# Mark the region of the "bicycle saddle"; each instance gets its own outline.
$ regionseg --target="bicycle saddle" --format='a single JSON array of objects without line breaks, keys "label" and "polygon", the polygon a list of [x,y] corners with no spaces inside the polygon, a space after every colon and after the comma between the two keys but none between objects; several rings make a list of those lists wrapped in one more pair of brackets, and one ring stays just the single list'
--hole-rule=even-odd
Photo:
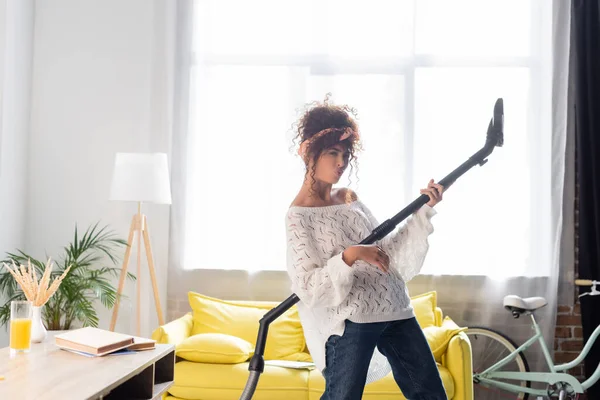
[{"label": "bicycle saddle", "polygon": [[542,297],[536,297],[522,298],[518,296],[514,295],[509,295],[505,297],[503,302],[504,308],[512,312],[515,317],[526,312],[532,312],[545,306],[548,304],[546,299]]}]

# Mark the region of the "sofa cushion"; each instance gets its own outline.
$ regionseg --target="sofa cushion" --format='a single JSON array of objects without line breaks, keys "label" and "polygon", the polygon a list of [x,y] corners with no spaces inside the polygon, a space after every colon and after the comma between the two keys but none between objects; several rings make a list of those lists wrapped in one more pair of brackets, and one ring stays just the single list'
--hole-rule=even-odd
[{"label": "sofa cushion", "polygon": [[[211,364],[182,361],[175,364],[175,376],[174,385],[169,389],[169,393],[176,398],[210,400],[238,400],[246,384],[248,377],[248,363],[232,364]],[[307,400],[309,370],[283,368],[267,365],[258,382],[253,400]]]},{"label": "sofa cushion", "polygon": [[443,356],[446,352],[449,342],[452,337],[460,332],[467,331],[466,327],[462,328],[457,325],[450,317],[446,316],[440,327],[436,326],[431,326],[423,328],[423,331],[436,361],[441,362]]},{"label": "sofa cushion", "polygon": [[437,293],[434,291],[432,291],[411,297],[411,304],[414,310],[415,315],[419,325],[423,328],[436,325],[436,317],[437,297]]},{"label": "sofa cushion", "polygon": [[[383,398],[406,399],[400,392],[391,372],[381,379],[366,385],[364,391],[362,399],[367,400],[371,399],[374,400]],[[309,382],[309,400],[319,400],[325,388],[325,381],[321,373],[316,369],[310,371]],[[449,400],[454,397],[454,381],[449,371],[438,363],[438,368]]]},{"label": "sofa cushion", "polygon": [[207,363],[214,363],[227,364],[240,363],[248,360],[254,351],[254,346],[246,340],[230,335],[219,333],[203,333],[191,336],[181,342],[176,348],[176,356],[189,361]]},{"label": "sofa cushion", "polygon": [[[192,335],[203,333],[223,333],[241,338],[255,346],[259,327],[259,321],[270,308],[270,305],[257,305],[221,300],[189,291],[188,297],[193,313]],[[305,346],[305,339],[297,308],[293,306],[269,325],[264,356],[265,360],[276,359],[282,359],[290,355],[302,352]]]}]

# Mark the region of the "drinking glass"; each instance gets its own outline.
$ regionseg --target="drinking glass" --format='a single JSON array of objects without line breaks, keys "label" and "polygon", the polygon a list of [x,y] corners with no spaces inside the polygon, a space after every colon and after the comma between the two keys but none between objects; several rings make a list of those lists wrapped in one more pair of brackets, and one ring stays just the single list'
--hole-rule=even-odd
[{"label": "drinking glass", "polygon": [[18,353],[29,352],[31,344],[32,305],[31,301],[11,301],[10,333],[10,348],[11,354]]}]

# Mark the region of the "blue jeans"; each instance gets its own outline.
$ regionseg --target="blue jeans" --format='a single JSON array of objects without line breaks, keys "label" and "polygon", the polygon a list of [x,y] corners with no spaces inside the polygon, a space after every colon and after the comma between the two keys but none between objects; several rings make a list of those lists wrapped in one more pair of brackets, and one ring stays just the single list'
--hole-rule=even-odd
[{"label": "blue jeans", "polygon": [[406,398],[412,400],[448,400],[433,356],[423,333],[415,318],[404,320],[375,323],[356,323],[346,320],[345,331],[342,336],[336,335],[330,336],[326,344],[326,367],[323,372],[326,384],[321,400],[346,400],[361,399],[363,393],[370,360],[376,347],[387,358],[391,366],[395,381]]}]

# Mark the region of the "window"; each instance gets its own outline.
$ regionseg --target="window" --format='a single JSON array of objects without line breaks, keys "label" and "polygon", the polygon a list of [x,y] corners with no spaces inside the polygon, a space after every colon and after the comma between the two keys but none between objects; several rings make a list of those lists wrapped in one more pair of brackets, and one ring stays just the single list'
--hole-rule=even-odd
[{"label": "window", "polygon": [[339,184],[353,187],[382,223],[419,195],[418,188],[425,186],[429,178],[441,179],[483,146],[496,98],[505,99],[505,147],[497,149],[483,168],[475,167],[453,185],[438,208],[430,250],[422,273],[473,275],[546,275],[551,260],[550,173],[550,13],[540,1],[377,0],[361,1],[196,0],[194,54],[191,69],[191,112],[188,225],[186,239],[186,268],[285,270],[285,212],[302,183],[303,165],[291,147],[292,126],[306,103],[322,99],[330,91],[334,102],[356,107],[365,150],[359,157],[358,178],[345,176]]}]

